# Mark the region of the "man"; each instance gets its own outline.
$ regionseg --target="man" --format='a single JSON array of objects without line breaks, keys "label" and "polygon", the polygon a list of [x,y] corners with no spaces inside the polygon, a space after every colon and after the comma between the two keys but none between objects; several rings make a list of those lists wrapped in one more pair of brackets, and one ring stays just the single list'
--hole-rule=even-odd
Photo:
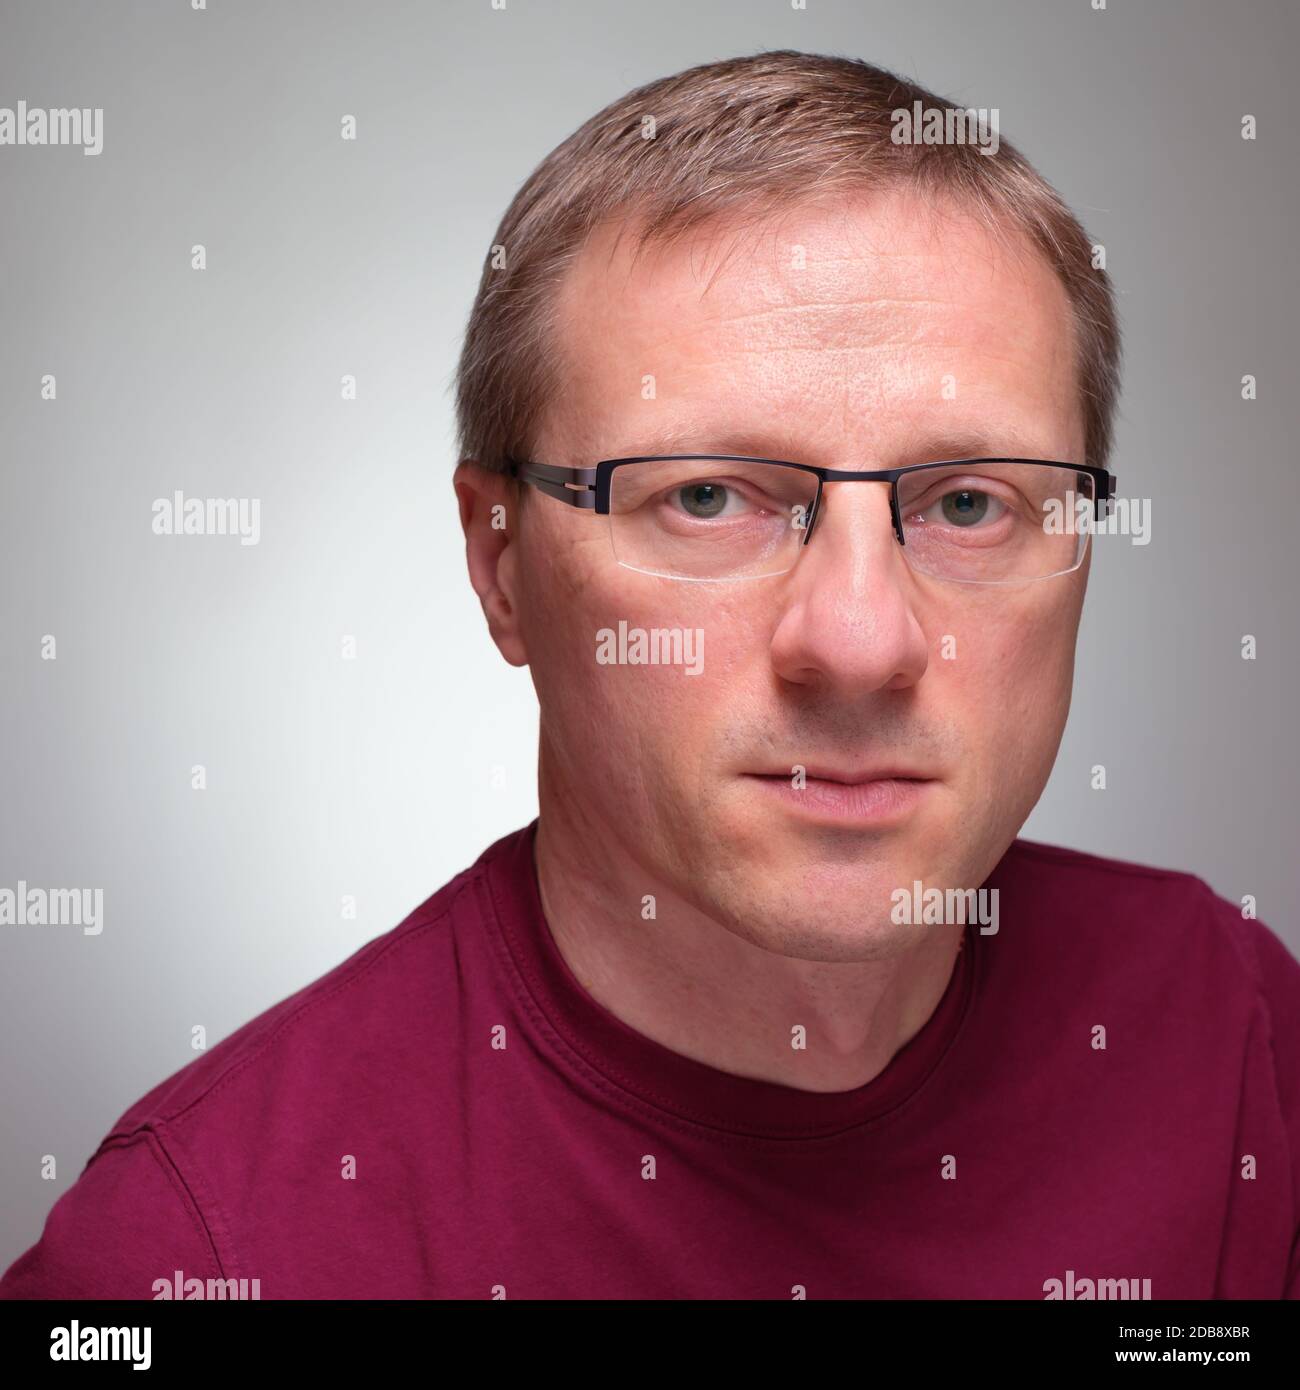
[{"label": "man", "polygon": [[4,1282],[6,1295],[152,1297],[221,1279],[259,1279],[262,1297],[652,1298],[1297,1297],[1300,968],[1273,934],[1193,878],[1016,840],[1051,771],[1067,714],[1093,519],[1106,513],[1119,348],[1111,288],[1081,227],[1007,141],[912,141],[898,113],[947,108],[931,93],[854,61],[778,52],[691,69],[620,99],[549,155],[520,192],[497,233],[469,326],[458,385],[464,458],[455,477],[472,583],[505,660],[530,667],[541,705],[538,823],[501,840],[396,929],[223,1042],[128,1110]]}]

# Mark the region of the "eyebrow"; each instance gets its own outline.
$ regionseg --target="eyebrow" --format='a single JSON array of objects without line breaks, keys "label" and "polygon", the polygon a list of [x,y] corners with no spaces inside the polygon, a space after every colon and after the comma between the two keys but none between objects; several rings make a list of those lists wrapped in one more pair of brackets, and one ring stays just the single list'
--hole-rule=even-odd
[{"label": "eyebrow", "polygon": [[925,458],[917,457],[914,461],[937,461],[992,457],[1055,459],[1055,455],[1028,436],[1021,434],[1012,427],[987,434],[975,431],[929,437],[924,443],[923,451]]},{"label": "eyebrow", "polygon": [[[668,455],[744,456],[810,463],[806,451],[791,447],[794,441],[786,434],[686,425],[656,430],[627,442],[618,452],[599,455],[610,458]],[[877,466],[901,466],[905,464],[994,457],[1050,459],[1052,455],[1028,437],[1010,427],[986,433],[974,430],[925,437],[898,451],[898,461]],[[864,459],[851,456],[837,459],[826,466],[850,470],[867,466]]]},{"label": "eyebrow", "polygon": [[775,435],[740,429],[721,429],[686,425],[651,432],[647,435],[638,435],[619,453],[607,457],[628,457],[644,455],[698,454],[705,455],[737,455],[798,461],[797,456],[788,446],[791,441]]}]

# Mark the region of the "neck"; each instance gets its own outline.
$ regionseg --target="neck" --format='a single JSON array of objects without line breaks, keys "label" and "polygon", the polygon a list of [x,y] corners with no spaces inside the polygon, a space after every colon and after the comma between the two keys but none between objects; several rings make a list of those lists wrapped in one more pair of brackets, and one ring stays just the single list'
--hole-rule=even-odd
[{"label": "neck", "polygon": [[[951,977],[961,940],[961,927],[943,927],[919,936],[911,949],[888,959],[845,963],[801,960],[769,952],[739,937],[681,897],[634,856],[620,828],[586,812],[581,797],[568,792],[551,772],[543,745],[540,772],[540,814],[535,851],[540,894],[548,928],[563,959],[584,990],[625,1024],[669,1049],[724,1072],[811,1091],[844,1091],[873,1081],[933,1015]],[[807,1048],[791,1047],[792,1028],[804,1026]],[[653,920],[644,919],[641,906],[648,894],[656,900]]]}]

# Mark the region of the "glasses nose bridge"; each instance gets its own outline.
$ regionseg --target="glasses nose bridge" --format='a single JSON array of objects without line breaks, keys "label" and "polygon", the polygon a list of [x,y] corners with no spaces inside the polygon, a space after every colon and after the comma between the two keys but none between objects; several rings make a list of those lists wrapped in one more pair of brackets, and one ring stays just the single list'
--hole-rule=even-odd
[{"label": "glasses nose bridge", "polygon": [[803,546],[809,543],[824,506],[824,490],[827,485],[840,482],[861,483],[882,483],[888,485],[890,514],[896,540],[901,545],[905,544],[898,498],[897,476],[893,471],[875,470],[827,470],[819,475],[818,488],[811,517],[803,539]]}]

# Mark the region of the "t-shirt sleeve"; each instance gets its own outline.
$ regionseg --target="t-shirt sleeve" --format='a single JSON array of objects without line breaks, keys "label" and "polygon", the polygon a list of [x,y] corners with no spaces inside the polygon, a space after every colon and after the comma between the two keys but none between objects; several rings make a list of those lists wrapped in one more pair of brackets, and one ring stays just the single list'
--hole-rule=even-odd
[{"label": "t-shirt sleeve", "polygon": [[73,1186],[57,1201],[48,1216],[40,1240],[12,1265],[0,1283],[0,1299],[154,1299],[154,1282],[163,1278],[171,1286],[177,1269],[187,1278],[222,1276],[207,1230],[181,1179],[154,1135],[144,1130],[125,1142],[116,1139],[101,1147]]},{"label": "t-shirt sleeve", "polygon": [[[1268,1007],[1272,1027],[1273,1061],[1276,1092],[1290,1147],[1293,1212],[1300,1214],[1300,963],[1269,928],[1257,923],[1255,946],[1261,969],[1261,988]],[[1284,1298],[1300,1300],[1300,1228],[1294,1233]]]}]

